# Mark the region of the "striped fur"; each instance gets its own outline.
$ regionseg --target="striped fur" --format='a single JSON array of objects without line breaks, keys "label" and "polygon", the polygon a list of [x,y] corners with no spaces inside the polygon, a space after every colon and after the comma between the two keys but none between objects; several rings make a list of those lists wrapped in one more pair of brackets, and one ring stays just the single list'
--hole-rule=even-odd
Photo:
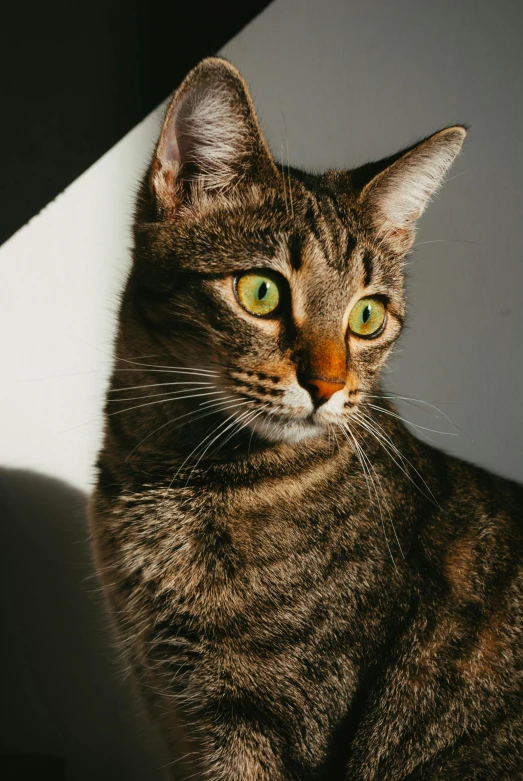
[{"label": "striped fur", "polygon": [[[122,647],[142,695],[170,750],[172,777],[241,781],[485,781],[523,778],[521,513],[523,488],[426,446],[409,433],[380,387],[380,374],[406,319],[402,267],[418,218],[462,145],[464,128],[448,128],[388,159],[350,171],[330,171],[318,176],[278,168],[263,140],[245,83],[230,64],[213,58],[198,65],[174,96],[136,208],[134,263],[122,300],[114,371],[108,395],[105,436],[90,512],[96,561]],[[281,275],[282,306],[276,317],[258,318],[243,310],[234,294],[234,275],[254,268]],[[347,330],[351,306],[368,295],[380,297],[388,311],[377,338],[363,340]],[[346,383],[319,406],[312,395],[310,379]]]}]

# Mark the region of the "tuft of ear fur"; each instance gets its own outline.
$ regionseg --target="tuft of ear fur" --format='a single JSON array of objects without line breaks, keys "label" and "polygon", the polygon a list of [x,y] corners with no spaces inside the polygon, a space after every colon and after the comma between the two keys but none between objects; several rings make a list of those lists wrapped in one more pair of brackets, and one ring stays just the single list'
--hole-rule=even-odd
[{"label": "tuft of ear fur", "polygon": [[245,179],[256,180],[276,168],[261,132],[247,86],[236,68],[226,61],[218,58],[207,58],[192,70],[175,93],[167,110],[151,168],[151,185],[162,209],[173,211],[184,203],[193,202],[202,194],[225,193]]},{"label": "tuft of ear fur", "polygon": [[431,197],[440,187],[449,168],[460,151],[466,135],[466,129],[462,126],[452,126],[439,131],[407,150],[373,178],[362,190],[359,200],[368,216],[380,242],[387,245],[398,254],[405,254],[412,245],[415,234],[415,223],[427,206]]}]

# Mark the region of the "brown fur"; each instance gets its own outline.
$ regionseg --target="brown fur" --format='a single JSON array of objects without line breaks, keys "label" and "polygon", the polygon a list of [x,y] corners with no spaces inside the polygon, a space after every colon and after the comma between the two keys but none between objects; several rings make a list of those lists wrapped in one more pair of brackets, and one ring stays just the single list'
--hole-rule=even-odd
[{"label": "brown fur", "polygon": [[[448,128],[390,158],[352,171],[330,171],[318,176],[278,169],[262,137],[246,85],[232,65],[217,59],[201,62],[175,94],[136,206],[134,264],[122,300],[115,366],[108,396],[106,434],[90,509],[96,561],[129,665],[171,752],[173,777],[265,781],[418,781],[523,779],[521,514],[522,488],[432,449],[410,435],[381,388],[378,375],[401,331],[405,315],[402,263],[414,237],[414,223],[462,145],[464,128]],[[260,267],[281,275],[282,306],[275,316],[259,318],[244,310],[234,295],[234,277]],[[368,295],[381,297],[388,309],[383,332],[364,340],[346,329],[351,306]],[[313,381],[346,384],[327,401],[315,397]]]}]

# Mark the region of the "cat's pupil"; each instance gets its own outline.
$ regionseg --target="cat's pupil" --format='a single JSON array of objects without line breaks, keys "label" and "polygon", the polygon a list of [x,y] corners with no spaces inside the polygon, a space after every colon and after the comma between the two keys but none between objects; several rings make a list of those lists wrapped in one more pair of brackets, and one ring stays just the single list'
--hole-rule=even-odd
[{"label": "cat's pupil", "polygon": [[364,309],[362,315],[362,320],[364,324],[366,324],[370,317],[371,313],[371,308],[368,304]]},{"label": "cat's pupil", "polygon": [[266,295],[268,291],[268,286],[266,282],[262,282],[259,287],[258,289],[257,296],[259,301],[261,301]]}]

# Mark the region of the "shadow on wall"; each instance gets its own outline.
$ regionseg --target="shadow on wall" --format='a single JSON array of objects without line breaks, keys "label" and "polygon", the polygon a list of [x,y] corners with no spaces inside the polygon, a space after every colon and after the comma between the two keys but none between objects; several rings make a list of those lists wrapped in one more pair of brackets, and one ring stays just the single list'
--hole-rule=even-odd
[{"label": "shadow on wall", "polygon": [[[91,562],[85,513],[86,495],[59,480],[31,472],[0,468],[0,711],[0,774],[3,779],[2,764],[10,769],[14,754],[39,754],[65,758],[65,777],[69,781],[116,780],[155,781],[163,777],[160,767],[165,761],[133,697],[130,684],[126,683],[113,646],[103,603]],[[60,778],[64,777],[16,774],[16,778]]]}]

